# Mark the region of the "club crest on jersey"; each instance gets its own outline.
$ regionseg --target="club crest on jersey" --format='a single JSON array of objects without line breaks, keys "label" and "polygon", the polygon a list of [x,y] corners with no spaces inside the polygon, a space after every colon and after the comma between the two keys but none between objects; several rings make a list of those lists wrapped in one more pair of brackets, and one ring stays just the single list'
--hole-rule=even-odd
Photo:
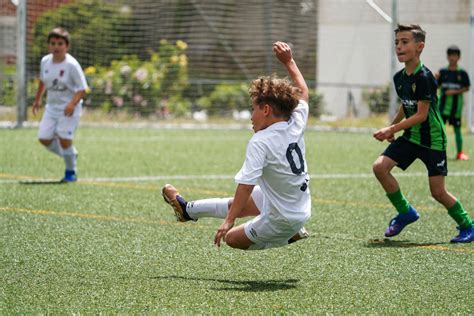
[{"label": "club crest on jersey", "polygon": [[412,90],[414,94],[416,90],[416,85],[414,82],[411,87],[412,87]]},{"label": "club crest on jersey", "polygon": [[59,76],[62,77],[63,76],[65,71],[64,70],[60,70]]}]

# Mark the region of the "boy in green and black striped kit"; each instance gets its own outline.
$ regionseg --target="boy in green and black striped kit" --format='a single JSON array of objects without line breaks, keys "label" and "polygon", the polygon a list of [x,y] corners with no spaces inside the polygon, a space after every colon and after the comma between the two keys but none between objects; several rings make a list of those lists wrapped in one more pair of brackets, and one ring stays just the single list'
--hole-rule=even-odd
[{"label": "boy in green and black striped kit", "polygon": [[461,160],[467,160],[470,158],[464,153],[463,146],[463,142],[461,130],[461,123],[463,108],[463,93],[469,90],[470,82],[467,72],[459,67],[458,62],[460,58],[461,52],[457,46],[454,45],[447,48],[447,57],[449,64],[447,68],[442,68],[437,76],[438,86],[440,89],[439,107],[444,123],[448,122],[454,129],[457,152],[456,159]]},{"label": "boy in green and black striped kit", "polygon": [[[460,233],[450,241],[454,243],[466,243],[474,241],[474,231],[472,219],[464,209],[459,200],[446,190],[445,181],[447,174],[446,143],[447,145],[444,123],[438,108],[437,99],[437,83],[431,71],[421,63],[420,58],[424,45],[426,33],[417,25],[398,25],[395,44],[398,61],[405,63],[405,68],[394,75],[394,81],[395,87],[402,104],[391,125],[375,132],[374,137],[380,141],[387,140],[391,143],[373,165],[374,174],[386,192],[387,196],[398,212],[397,216],[393,218],[385,232],[386,237],[396,236],[403,230],[405,226],[418,220],[419,215],[414,207],[410,205],[400,190],[399,184],[390,172],[396,165],[403,170],[407,169],[416,159],[422,160],[428,171],[430,189],[432,196],[448,210],[448,214],[456,221]],[[395,140],[395,133],[404,129],[403,135]]]}]

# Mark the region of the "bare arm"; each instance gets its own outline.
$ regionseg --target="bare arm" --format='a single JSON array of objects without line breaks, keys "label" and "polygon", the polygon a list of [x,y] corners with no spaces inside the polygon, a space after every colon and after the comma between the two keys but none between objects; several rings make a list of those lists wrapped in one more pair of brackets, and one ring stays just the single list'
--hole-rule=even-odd
[{"label": "bare arm", "polygon": [[36,115],[41,106],[42,100],[42,98],[46,89],[44,83],[41,81],[39,81],[38,88],[32,107],[33,114]]},{"label": "bare arm", "polygon": [[403,106],[400,106],[398,111],[397,112],[397,113],[392,122],[390,125],[393,125],[400,122],[405,116],[404,109],[403,111]]},{"label": "bare arm", "polygon": [[72,115],[77,104],[86,94],[86,91],[84,90],[79,90],[81,91],[77,91],[73,96],[71,100],[66,107],[64,111],[64,114],[67,116],[72,116]]},{"label": "bare arm", "polygon": [[302,92],[301,99],[308,103],[309,97],[309,90],[304,78],[299,69],[296,63],[293,58],[291,49],[287,43],[281,42],[276,42],[272,45],[276,56],[280,61],[286,68],[290,76],[294,83]]},{"label": "bare arm", "polygon": [[[401,117],[400,112],[403,112],[403,108],[401,107],[396,117],[391,125],[387,127],[381,129],[375,132],[373,136],[379,141],[388,140],[392,138],[395,133],[402,130],[407,129],[415,125],[423,122],[426,120],[429,110],[430,102],[426,101],[418,101],[418,108],[416,113],[407,119],[401,121]],[[399,119],[398,123],[395,119]]]},{"label": "bare arm", "polygon": [[253,190],[254,185],[238,184],[230,209],[224,221],[220,226],[215,236],[215,240],[214,241],[215,245],[219,247],[222,239],[225,240],[225,236],[230,229],[234,226],[235,220],[242,212]]}]

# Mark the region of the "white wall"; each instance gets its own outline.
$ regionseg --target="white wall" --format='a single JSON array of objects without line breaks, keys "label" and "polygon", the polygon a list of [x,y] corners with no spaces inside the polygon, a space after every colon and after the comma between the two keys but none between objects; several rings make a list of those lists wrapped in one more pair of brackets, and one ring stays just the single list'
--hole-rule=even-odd
[{"label": "white wall", "polygon": [[[368,109],[361,99],[362,91],[373,86],[379,86],[391,83],[390,65],[392,33],[391,24],[382,19],[379,15],[362,0],[320,0],[319,16],[318,51],[318,62],[317,69],[318,73],[319,89],[324,96],[327,113],[340,117],[347,115],[347,95],[349,90],[353,93],[360,116],[368,115]],[[413,23],[420,24],[427,32],[426,45],[421,58],[424,64],[434,72],[438,71],[442,67],[446,66],[446,49],[449,45],[456,44],[461,48],[462,53],[461,64],[470,74],[470,33],[468,0],[430,0],[407,1],[399,0],[399,23]],[[391,14],[391,1],[387,0],[376,1],[386,13]],[[403,64],[399,64],[399,69],[403,68]],[[356,87],[347,88],[351,85]]]}]

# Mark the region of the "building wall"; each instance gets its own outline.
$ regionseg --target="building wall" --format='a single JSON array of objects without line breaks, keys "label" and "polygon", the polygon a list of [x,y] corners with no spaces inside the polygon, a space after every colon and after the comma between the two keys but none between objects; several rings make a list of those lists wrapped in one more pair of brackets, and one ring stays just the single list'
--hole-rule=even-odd
[{"label": "building wall", "polygon": [[[329,114],[339,117],[348,115],[348,92],[353,93],[358,116],[367,116],[369,111],[367,107],[362,100],[362,91],[391,83],[390,69],[392,33],[391,24],[386,21],[364,1],[350,0],[320,0],[319,15],[319,35],[317,74],[319,82],[319,91],[323,93],[326,104],[326,110]],[[418,23],[427,31],[426,45],[421,58],[424,64],[434,72],[447,65],[445,52],[448,45],[456,44],[461,48],[462,54],[461,65],[469,72],[470,64],[470,27],[469,23],[470,5],[470,0],[420,0],[414,1],[398,0],[399,23]],[[387,13],[391,16],[391,0],[377,0],[376,3]],[[397,63],[400,70],[404,65]]]},{"label": "building wall", "polygon": [[[14,64],[16,60],[16,34],[17,30],[16,11],[16,6],[9,0],[0,0],[0,60],[9,64]],[[61,5],[71,2],[71,0],[50,0],[46,1],[42,0],[24,0],[27,1],[28,18],[28,41],[31,42],[31,30],[34,23],[43,12],[56,8]]]}]

